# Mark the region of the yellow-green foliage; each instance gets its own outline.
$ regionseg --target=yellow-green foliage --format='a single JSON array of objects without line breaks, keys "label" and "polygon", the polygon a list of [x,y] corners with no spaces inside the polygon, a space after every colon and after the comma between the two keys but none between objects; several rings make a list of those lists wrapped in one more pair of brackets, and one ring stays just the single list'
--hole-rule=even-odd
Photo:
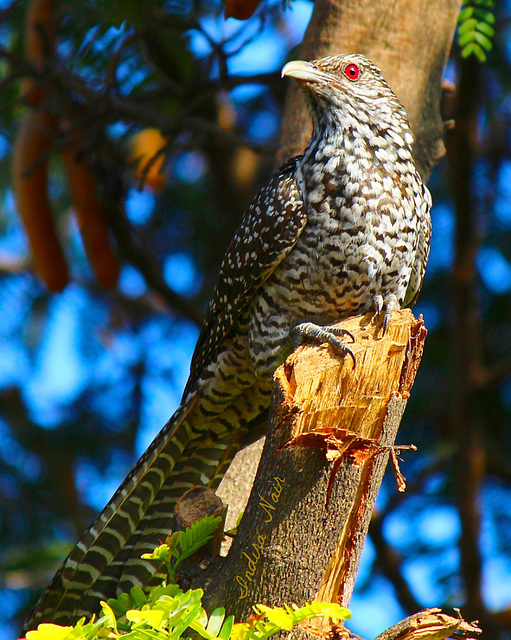
[{"label": "yellow-green foliage", "polygon": [[178,532],[167,538],[166,542],[146,557],[166,567],[168,575],[166,580],[146,593],[138,586],[114,599],[102,603],[102,612],[98,620],[94,617],[88,621],[83,617],[74,627],[45,623],[39,625],[38,629],[27,633],[27,640],[151,640],[188,640],[191,630],[206,640],[265,640],[275,633],[290,630],[301,621],[318,617],[327,617],[336,623],[349,617],[349,611],[337,604],[313,602],[302,607],[296,605],[273,608],[260,604],[254,606],[255,613],[248,622],[235,623],[233,615],[226,617],[224,608],[216,608],[209,617],[202,606],[203,589],[190,589],[184,593],[175,581],[176,569],[180,562],[194,553],[212,537],[218,526],[220,518],[207,517],[183,532]]},{"label": "yellow-green foliage", "polygon": [[[264,640],[281,631],[289,631],[302,621],[318,617],[326,617],[336,622],[349,618],[349,611],[337,604],[313,602],[302,607],[290,606],[271,608],[261,604],[254,606],[255,613],[246,623],[235,623],[233,616],[226,616],[223,608],[215,609],[209,617],[201,605],[203,593],[201,589],[183,591],[175,584],[168,585],[164,583],[150,590],[146,596],[137,588],[132,589],[130,594],[123,594],[119,600],[102,603],[102,615],[96,620],[86,621],[84,617],[73,627],[44,623],[39,625],[38,629],[27,633],[27,640],[103,640],[107,638],[113,640],[176,640],[189,638],[190,631],[194,631],[206,640]],[[139,606],[122,611],[128,598],[130,602],[138,602]]]}]

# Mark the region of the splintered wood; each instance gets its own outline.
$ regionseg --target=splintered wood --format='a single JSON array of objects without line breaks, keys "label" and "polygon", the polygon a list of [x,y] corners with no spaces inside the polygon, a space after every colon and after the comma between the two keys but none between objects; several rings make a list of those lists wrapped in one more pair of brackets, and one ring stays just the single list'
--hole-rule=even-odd
[{"label": "splintered wood", "polygon": [[289,401],[299,410],[293,431],[294,436],[323,427],[342,426],[343,430],[351,431],[364,438],[378,438],[385,415],[385,409],[394,393],[407,398],[421,356],[425,330],[421,319],[415,320],[409,309],[394,313],[386,334],[382,335],[381,324],[374,321],[374,313],[354,317],[338,325],[352,332],[355,339],[353,345],[350,338],[346,336],[345,341],[356,357],[355,368],[350,357],[340,358],[327,344],[315,349],[307,345],[297,350],[277,373],[278,379]]}]

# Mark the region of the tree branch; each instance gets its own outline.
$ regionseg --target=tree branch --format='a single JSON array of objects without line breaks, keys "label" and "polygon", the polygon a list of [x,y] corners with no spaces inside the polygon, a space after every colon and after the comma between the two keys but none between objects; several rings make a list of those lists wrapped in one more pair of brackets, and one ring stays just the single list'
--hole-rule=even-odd
[{"label": "tree branch", "polygon": [[481,631],[476,622],[468,623],[461,618],[461,616],[456,617],[443,614],[439,608],[431,608],[412,615],[380,634],[375,640],[444,640],[448,638],[465,638],[472,639],[476,636],[480,636]]},{"label": "tree branch", "polygon": [[475,287],[477,269],[475,261],[479,244],[478,213],[475,206],[474,195],[469,185],[473,184],[474,158],[473,142],[478,117],[477,95],[481,90],[479,63],[475,58],[460,62],[461,73],[458,92],[457,125],[452,139],[453,147],[450,157],[455,203],[456,232],[453,277],[452,378],[453,382],[449,399],[449,426],[452,437],[458,448],[457,454],[454,459],[453,478],[462,531],[460,538],[461,570],[466,597],[466,606],[471,615],[480,619],[485,619],[485,607],[482,595],[482,563],[479,543],[480,529],[479,497],[484,461],[483,445],[481,439],[481,419],[476,403],[477,373],[482,370],[481,354],[482,350],[480,316]]}]

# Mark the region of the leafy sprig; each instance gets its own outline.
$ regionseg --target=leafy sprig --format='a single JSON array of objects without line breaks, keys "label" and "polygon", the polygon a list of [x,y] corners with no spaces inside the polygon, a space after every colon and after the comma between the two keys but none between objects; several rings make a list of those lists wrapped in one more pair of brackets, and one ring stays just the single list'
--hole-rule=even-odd
[{"label": "leafy sprig", "polygon": [[319,617],[327,617],[335,623],[350,617],[349,610],[334,603],[312,602],[301,607],[296,605],[272,608],[265,605],[259,604],[253,607],[256,613],[247,623],[239,623],[234,625],[230,640],[264,640],[281,631],[291,631],[293,627],[303,621]]},{"label": "leafy sprig", "polygon": [[495,0],[463,0],[462,9],[458,18],[458,42],[461,49],[461,54],[464,59],[474,54],[482,64],[487,60],[487,54],[493,47],[495,16],[493,11],[495,4]]},{"label": "leafy sprig", "polygon": [[143,559],[157,560],[165,564],[167,570],[169,582],[175,582],[177,568],[181,562],[194,554],[212,538],[219,526],[221,519],[220,517],[206,516],[183,531],[175,532],[166,538],[165,543],[156,548],[152,553],[142,555]]},{"label": "leafy sprig", "polygon": [[194,632],[206,640],[264,640],[281,631],[288,631],[304,620],[322,616],[331,619],[336,623],[349,617],[350,611],[336,604],[313,602],[301,607],[295,605],[271,608],[261,604],[254,606],[255,613],[248,622],[236,624],[232,615],[226,617],[224,608],[217,608],[209,616],[202,606],[203,589],[191,589],[184,592],[175,581],[176,569],[185,558],[189,557],[210,540],[218,527],[221,518],[206,517],[183,532],[177,532],[168,537],[165,544],[161,545],[151,554],[145,554],[143,558],[157,560],[167,568],[168,580],[146,592],[139,587],[134,587],[128,592],[102,603],[102,611],[98,620],[93,616],[88,622],[84,617],[72,628],[49,623],[40,624],[36,630],[27,632],[26,640],[131,640],[189,640],[190,632]]},{"label": "leafy sprig", "polygon": [[[73,628],[47,623],[39,625],[38,630],[27,632],[27,640],[128,640],[172,640],[189,639],[190,631],[194,631],[205,640],[264,640],[281,631],[288,631],[304,620],[320,617],[327,617],[336,623],[349,617],[349,611],[337,604],[313,602],[302,607],[290,606],[272,608],[261,604],[254,606],[255,613],[248,622],[235,624],[233,615],[226,617],[224,608],[216,608],[209,617],[202,605],[203,589],[191,589],[184,592],[176,585],[161,584],[142,596],[137,588],[133,588],[129,594],[123,594],[120,599],[102,602],[102,614],[98,620],[92,619],[88,622],[83,618]],[[130,604],[129,609],[124,609],[127,597]],[[138,608],[132,605],[138,601]]]}]

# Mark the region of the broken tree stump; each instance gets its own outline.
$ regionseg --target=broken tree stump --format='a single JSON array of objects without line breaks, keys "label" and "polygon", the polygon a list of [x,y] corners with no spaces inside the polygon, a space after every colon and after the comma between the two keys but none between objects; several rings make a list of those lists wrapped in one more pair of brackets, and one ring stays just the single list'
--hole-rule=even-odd
[{"label": "broken tree stump", "polygon": [[[210,572],[205,599],[208,607],[223,606],[238,619],[248,619],[256,602],[273,606],[288,603],[304,604],[313,600],[349,604],[359,560],[377,493],[390,453],[395,458],[394,441],[420,359],[426,332],[421,319],[416,320],[408,309],[394,313],[385,336],[373,313],[351,318],[339,325],[351,331],[355,338],[352,348],[357,360],[355,369],[351,357],[341,357],[325,345],[299,347],[276,373],[268,436],[250,498],[231,550],[226,559],[219,559]],[[322,618],[307,623],[316,633],[333,631]]]}]

